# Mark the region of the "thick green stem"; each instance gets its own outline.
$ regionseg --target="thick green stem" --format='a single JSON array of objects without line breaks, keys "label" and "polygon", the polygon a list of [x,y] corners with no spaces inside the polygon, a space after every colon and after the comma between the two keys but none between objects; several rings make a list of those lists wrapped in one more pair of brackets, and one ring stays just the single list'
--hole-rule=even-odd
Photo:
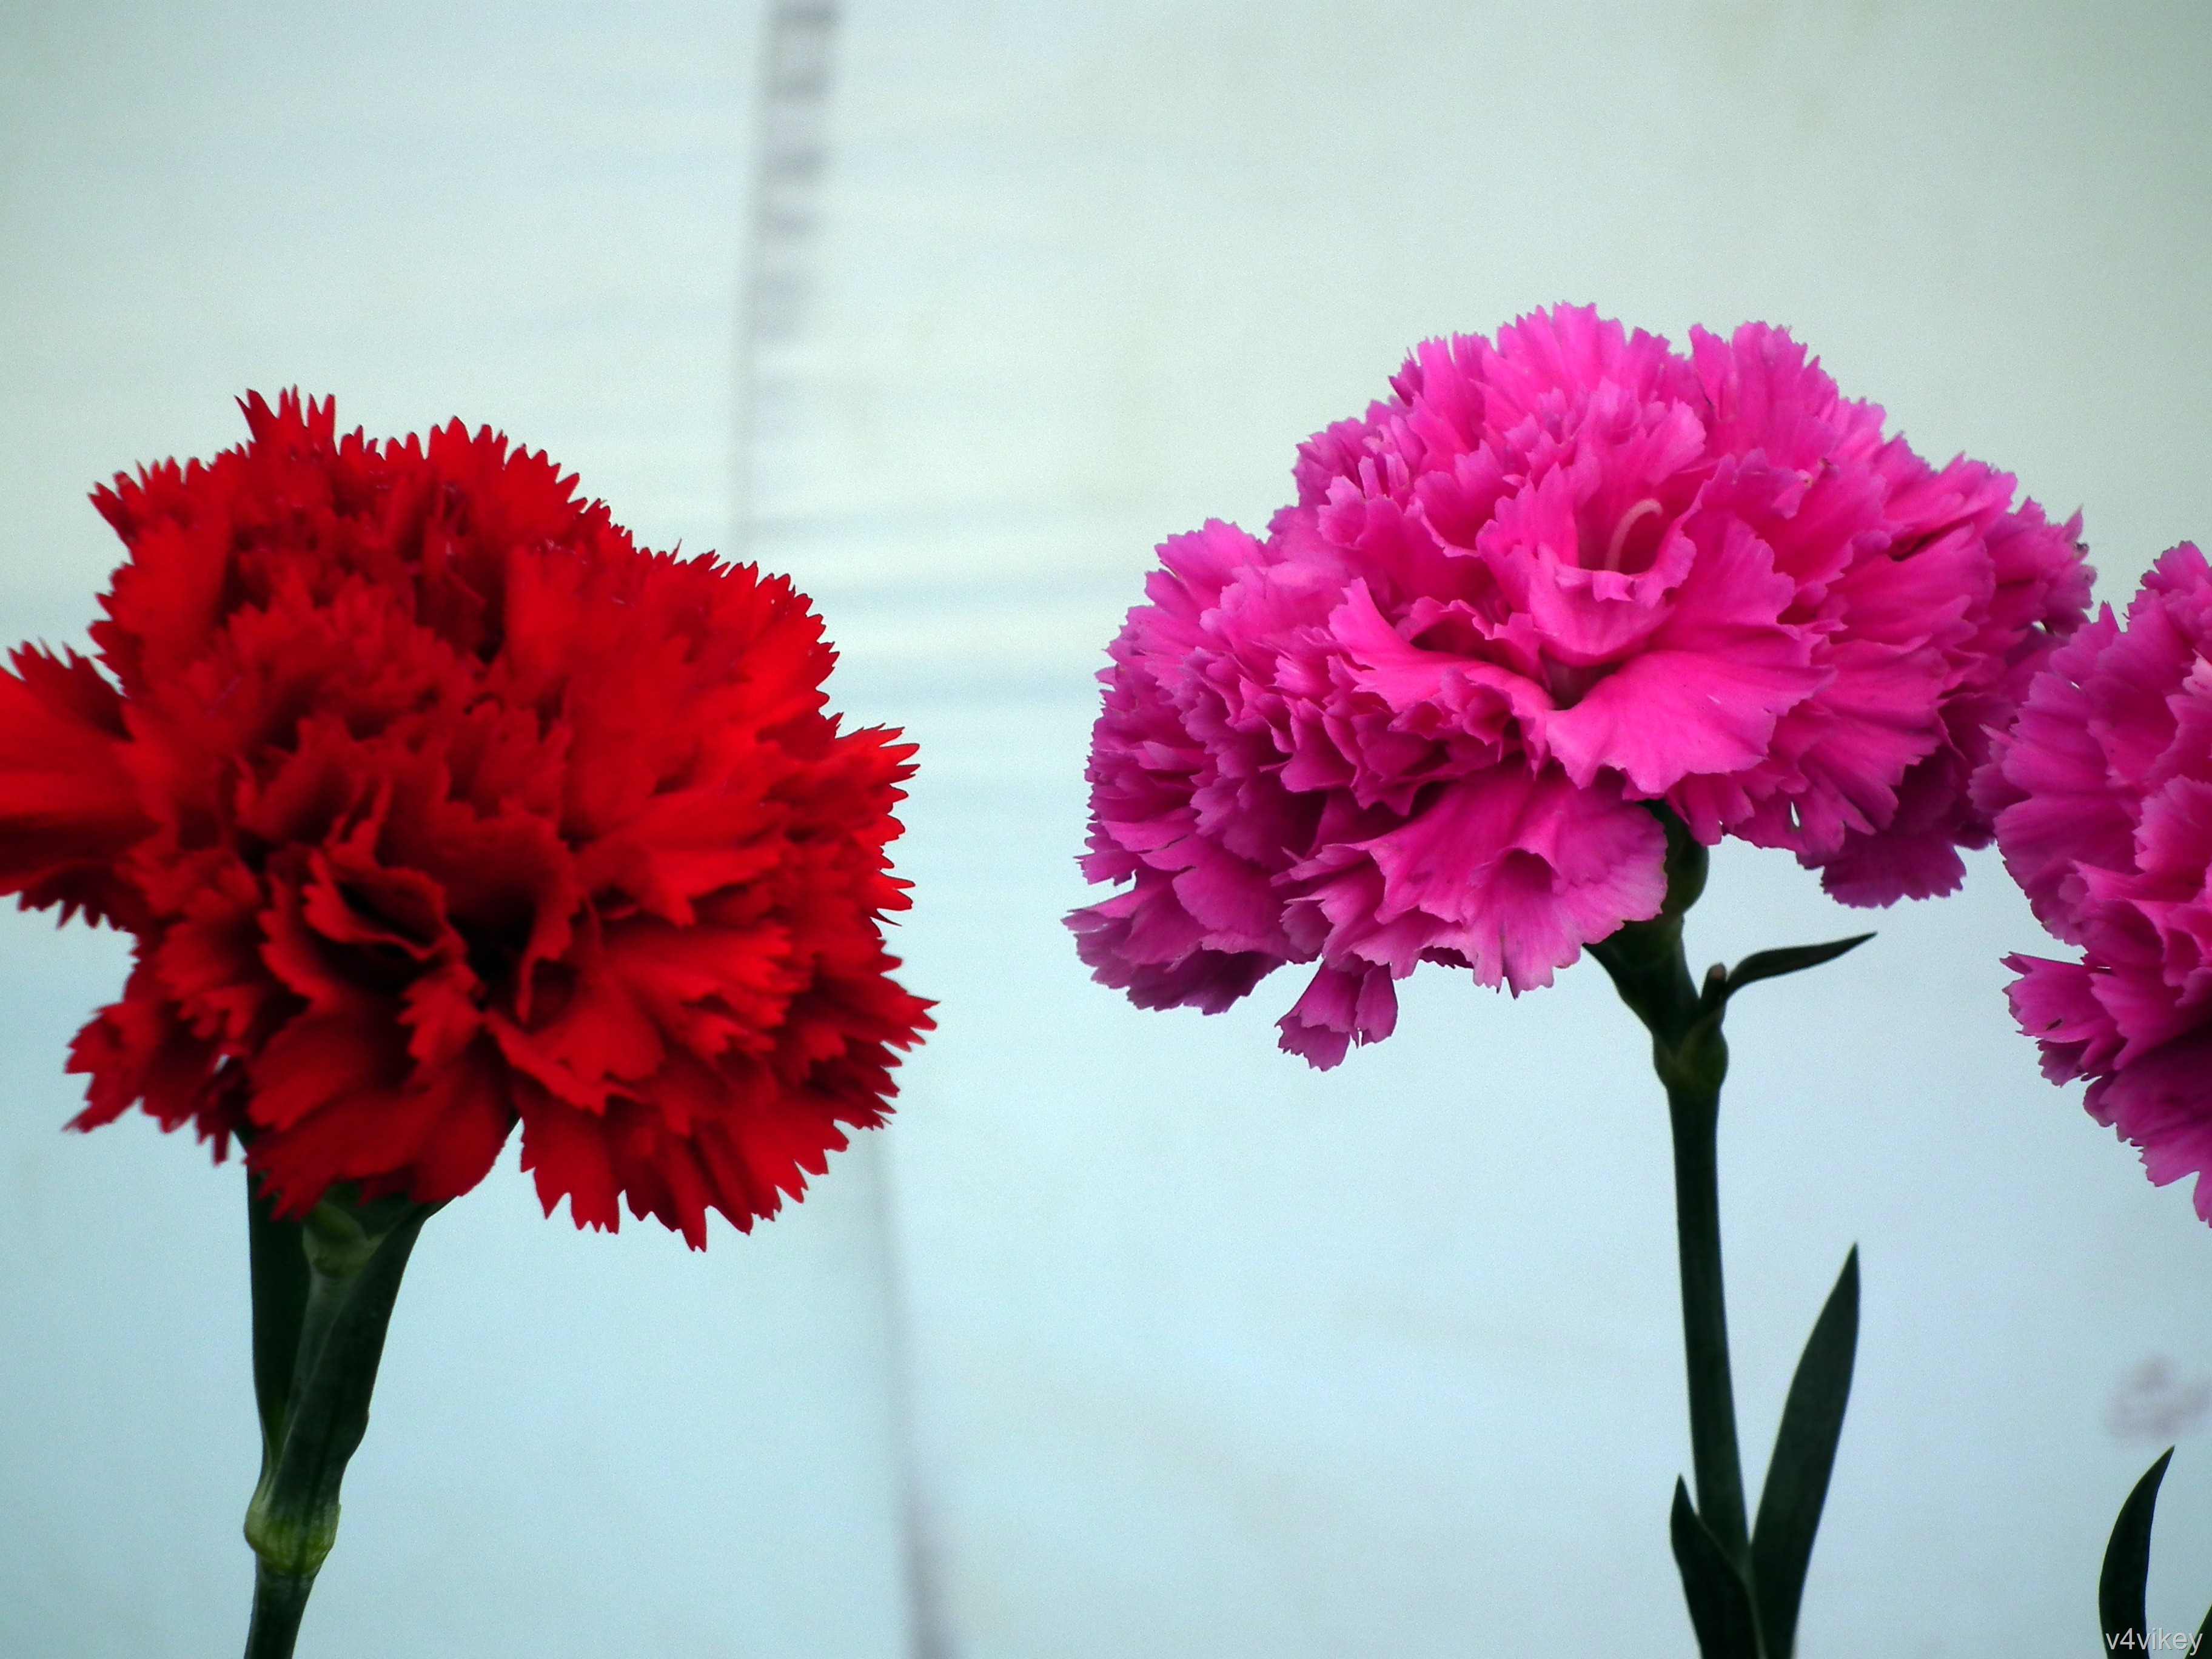
[{"label": "thick green stem", "polygon": [[404,1271],[420,1229],[435,1207],[390,1199],[362,1206],[334,1190],[301,1222],[281,1219],[258,1191],[251,1194],[255,1376],[264,1435],[262,1472],[246,1515],[245,1534],[257,1557],[257,1582],[246,1659],[289,1659],[315,1577],[335,1540],[340,1512],[339,1491],[347,1463],[362,1440],[389,1321]]}]

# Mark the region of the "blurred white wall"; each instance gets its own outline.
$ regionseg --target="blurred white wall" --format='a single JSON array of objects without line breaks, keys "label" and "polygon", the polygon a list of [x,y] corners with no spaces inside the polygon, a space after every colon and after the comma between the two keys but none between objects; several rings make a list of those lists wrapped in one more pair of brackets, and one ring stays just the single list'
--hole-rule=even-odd
[{"label": "blurred white wall", "polygon": [[[1425,969],[1393,1038],[1323,1077],[1273,1050],[1285,984],[1223,1018],[1140,1013],[1086,980],[1066,940],[1095,669],[1161,538],[1215,514],[1258,525],[1284,497],[1296,441],[1376,394],[1411,342],[1572,298],[1680,338],[1690,322],[1785,321],[1929,454],[1992,459],[2059,514],[2081,507],[2111,600],[2171,541],[2212,536],[2203,386],[2212,369],[2212,27],[2201,8],[1024,4],[853,0],[842,16],[803,305],[741,350],[755,9],[363,9],[309,23],[284,10],[0,9],[1,635],[73,636],[113,555],[82,492],[118,465],[234,441],[234,392],[300,381],[381,432],[464,414],[549,448],[652,544],[746,546],[812,590],[844,652],[839,698],[924,744],[900,867],[918,886],[900,946],[943,1029],[908,1068],[902,1112],[781,1221],[695,1258],[656,1231],[577,1237],[503,1170],[424,1241],[302,1653],[905,1655],[930,1659],[1516,1655],[1610,1644],[1688,1656],[1662,1516],[1686,1462],[1664,1118],[1635,1028],[1590,966],[1516,1003]],[[2004,1015],[1996,957],[2040,938],[1993,858],[1958,898],[1881,915],[1873,945],[1738,1005],[1722,1167],[1741,1414],[1756,1473],[1802,1337],[1850,1241],[1865,1254],[1860,1376],[1803,1615],[1806,1658],[2075,1651],[2096,1640],[2093,1581],[2113,1510],[2163,1442],[2114,1433],[2109,1410],[2147,1361],[2212,1378],[2212,1233],[2036,1070]],[[143,1123],[64,1138],[66,1037],[120,980],[116,941],[12,918],[0,954],[0,1651],[159,1656],[234,1644],[248,1566],[234,1532],[253,1467],[237,1177]],[[1729,849],[1691,931],[1703,957],[1857,930],[1786,858]],[[2212,1436],[2178,1454],[2153,1558],[2152,1621],[2193,1630],[2212,1589]]]}]

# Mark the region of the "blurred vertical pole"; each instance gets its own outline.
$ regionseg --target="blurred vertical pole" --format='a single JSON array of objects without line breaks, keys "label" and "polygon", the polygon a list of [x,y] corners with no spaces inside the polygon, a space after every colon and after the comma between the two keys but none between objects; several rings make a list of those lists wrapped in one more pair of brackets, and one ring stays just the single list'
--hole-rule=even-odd
[{"label": "blurred vertical pole", "polygon": [[735,491],[741,547],[749,551],[757,516],[759,472],[757,459],[763,434],[773,431],[793,398],[800,368],[799,352],[816,259],[820,191],[825,172],[829,97],[832,80],[838,10],[836,0],[770,0],[764,15],[765,37],[761,52],[744,294],[740,297],[736,377]]},{"label": "blurred vertical pole", "polygon": [[[754,557],[761,528],[764,447],[774,449],[774,434],[793,416],[805,368],[804,337],[817,260],[822,188],[827,170],[830,96],[835,76],[838,0],[769,0],[759,63],[750,217],[735,362],[735,537],[738,557]],[[946,1659],[950,1650],[937,1605],[935,1565],[919,1467],[908,1306],[890,1178],[876,1137],[862,1133],[842,1159],[849,1176],[865,1174],[870,1185],[878,1277],[884,1311],[896,1466],[902,1488],[896,1497],[904,1538],[909,1659]]]}]

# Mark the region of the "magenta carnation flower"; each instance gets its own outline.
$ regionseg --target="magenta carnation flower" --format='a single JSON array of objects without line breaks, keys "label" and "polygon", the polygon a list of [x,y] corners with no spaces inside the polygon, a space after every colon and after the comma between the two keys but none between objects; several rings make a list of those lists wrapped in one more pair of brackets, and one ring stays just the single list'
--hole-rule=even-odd
[{"label": "magenta carnation flower", "polygon": [[1529,989],[1625,923],[1655,916],[1664,896],[1662,803],[1706,844],[1726,834],[1790,850],[1849,903],[1948,892],[1961,878],[1957,847],[1985,845],[1990,830],[1966,786],[2037,665],[2086,612],[2088,576],[2075,533],[2013,497],[2013,479],[1963,458],[1938,471],[1882,430],[1880,407],[1848,399],[1785,331],[1752,323],[1727,340],[1694,329],[1688,356],[1584,309],[1558,307],[1498,331],[1421,345],[1364,418],[1338,422],[1300,448],[1297,503],[1276,514],[1264,540],[1220,521],[1170,540],[1110,654],[1092,747],[1090,879],[1133,884],[1068,919],[1094,975],[1146,1006],[1226,1007],[1283,963],[1320,964],[1283,1026],[1283,1046],[1325,1067],[1393,1029],[1396,981],[1424,960],[1469,968],[1481,983]]},{"label": "magenta carnation flower", "polygon": [[[2081,960],[2064,963],[2016,955],[2006,961],[2020,975],[2008,994],[2021,1029],[2039,1042],[2045,1074],[2057,1083],[2090,1079],[2085,1102],[2092,1115],[2140,1148],[2150,1179],[2160,1184],[2212,1169],[2212,902],[2206,888],[2212,853],[2212,574],[2198,548],[2185,543],[2164,554],[2136,595],[2123,629],[2108,609],[2051,656],[1973,788],[1984,810],[1994,813],[1999,847],[2041,921],[2056,937],[2081,948]],[[2198,1181],[2194,1200],[2199,1216],[2212,1222],[2212,1182]]]}]

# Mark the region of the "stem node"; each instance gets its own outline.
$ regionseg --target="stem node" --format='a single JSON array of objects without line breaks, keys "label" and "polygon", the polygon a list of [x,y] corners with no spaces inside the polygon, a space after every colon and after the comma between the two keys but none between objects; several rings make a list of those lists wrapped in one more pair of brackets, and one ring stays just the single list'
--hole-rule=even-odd
[{"label": "stem node", "polygon": [[422,1225],[438,1206],[390,1198],[361,1205],[334,1188],[303,1221],[282,1218],[268,1198],[249,1182],[256,1385],[264,1437],[262,1469],[244,1522],[245,1538],[257,1558],[256,1589],[246,1659],[289,1659],[314,1577],[334,1545],[340,1517],[339,1490],[347,1464],[366,1431],[369,1403],[400,1279]]}]

